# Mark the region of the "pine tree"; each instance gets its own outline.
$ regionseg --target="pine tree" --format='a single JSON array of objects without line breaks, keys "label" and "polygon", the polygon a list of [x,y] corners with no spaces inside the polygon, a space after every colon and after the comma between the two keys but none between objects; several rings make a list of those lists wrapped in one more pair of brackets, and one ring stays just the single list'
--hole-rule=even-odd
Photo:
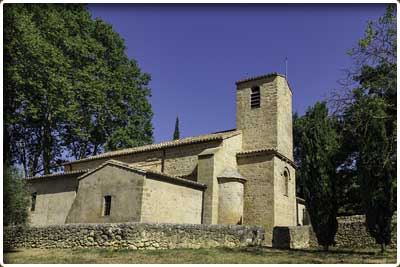
[{"label": "pine tree", "polygon": [[173,136],[173,140],[178,140],[180,137],[179,124],[179,120],[178,116],[177,116],[175,124],[175,128]]},{"label": "pine tree", "polygon": [[335,190],[335,167],[334,158],[338,148],[337,136],[332,121],[328,116],[328,111],[325,103],[321,103],[317,102],[314,107],[308,109],[306,113],[301,119],[297,119],[297,124],[301,129],[301,140],[298,151],[301,163],[302,185],[307,208],[313,229],[320,245],[326,250],[334,243],[334,238],[337,231],[337,210]]}]

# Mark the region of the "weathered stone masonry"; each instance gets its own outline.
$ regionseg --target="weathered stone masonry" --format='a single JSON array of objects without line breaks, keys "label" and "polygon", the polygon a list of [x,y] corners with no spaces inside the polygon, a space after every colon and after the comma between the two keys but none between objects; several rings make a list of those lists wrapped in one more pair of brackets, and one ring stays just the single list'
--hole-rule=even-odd
[{"label": "weathered stone masonry", "polygon": [[[365,215],[356,215],[352,216],[338,217],[338,229],[335,238],[335,247],[342,248],[369,248],[378,246],[375,241],[368,232],[365,225]],[[317,239],[311,227],[312,226],[294,226],[290,227],[275,227],[273,233],[273,246],[277,248],[298,248],[319,247]],[[392,219],[392,233],[391,248],[397,248],[397,217],[395,214]]]},{"label": "weathered stone masonry", "polygon": [[120,223],[124,222],[198,224],[233,224],[258,225],[265,228],[264,245],[271,245],[273,226],[295,226],[298,222],[296,195],[295,167],[293,160],[292,114],[292,91],[284,75],[274,73],[242,80],[236,82],[236,128],[229,130],[198,136],[112,151],[82,159],[64,163],[64,173],[32,177],[28,178],[33,201],[30,212],[31,226],[45,226],[59,224],[84,223]]},{"label": "weathered stone masonry", "polygon": [[[359,248],[374,247],[378,246],[375,241],[373,237],[371,237],[366,228],[365,223],[365,215],[358,215],[352,216],[338,217],[338,229],[337,233],[335,237],[336,247],[344,247]],[[397,248],[397,217],[395,214],[392,218],[392,242],[391,247]],[[310,247],[317,247],[318,243],[314,233],[311,229],[310,232]]]},{"label": "weathered stone masonry", "polygon": [[57,248],[90,247],[102,248],[103,247],[115,247],[133,249],[158,249],[191,248],[232,247],[260,245],[264,237],[264,229],[260,227],[239,225],[212,225],[190,224],[166,224],[144,223],[119,223],[117,224],[71,224],[40,227],[31,227],[24,230],[12,227],[4,229],[4,247],[7,248]]}]

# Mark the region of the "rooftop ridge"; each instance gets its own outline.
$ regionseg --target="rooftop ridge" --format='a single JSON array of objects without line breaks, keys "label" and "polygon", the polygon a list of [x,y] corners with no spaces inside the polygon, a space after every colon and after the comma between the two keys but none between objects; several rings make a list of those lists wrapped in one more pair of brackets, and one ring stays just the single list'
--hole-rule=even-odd
[{"label": "rooftop ridge", "polygon": [[120,150],[112,151],[82,159],[63,163],[62,166],[64,166],[73,163],[89,161],[99,159],[116,156],[120,156],[130,154],[142,152],[177,146],[198,143],[208,141],[221,140],[237,135],[241,133],[241,130],[230,130],[223,132],[219,132],[215,133],[196,136],[175,140],[152,144],[136,147],[124,149]]},{"label": "rooftop ridge", "polygon": [[240,80],[235,82],[236,84],[237,85],[241,83],[247,82],[255,80],[269,78],[278,76],[282,77],[286,79],[286,76],[282,74],[275,72],[271,73],[265,74],[264,75],[256,76]]},{"label": "rooftop ridge", "polygon": [[65,176],[76,174],[82,174],[90,171],[93,169],[84,169],[80,170],[70,171],[55,173],[51,174],[47,174],[39,176],[32,176],[24,177],[23,179],[31,180],[33,179],[46,178],[50,177]]},{"label": "rooftop ridge", "polygon": [[179,184],[181,185],[190,186],[197,188],[204,189],[208,187],[204,184],[193,181],[188,180],[175,176],[164,173],[151,170],[147,170],[143,169],[130,165],[127,163],[111,159],[107,161],[95,168],[77,178],[80,180],[100,169],[108,165],[112,165],[124,168],[134,172],[146,175],[146,177],[150,179],[154,178],[150,176],[156,176],[155,178],[159,178],[163,181],[167,181]]}]

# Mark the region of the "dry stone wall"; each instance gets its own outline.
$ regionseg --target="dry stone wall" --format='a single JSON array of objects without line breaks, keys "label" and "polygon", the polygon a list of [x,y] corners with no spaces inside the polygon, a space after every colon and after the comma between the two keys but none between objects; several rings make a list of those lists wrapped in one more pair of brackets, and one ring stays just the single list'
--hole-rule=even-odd
[{"label": "dry stone wall", "polygon": [[[338,230],[335,237],[335,247],[342,248],[365,248],[376,247],[378,246],[373,238],[369,234],[365,226],[365,215],[357,215],[355,216],[338,217]],[[273,234],[273,239],[272,246],[278,248],[297,248],[319,247],[317,239],[311,227],[312,226],[305,226],[281,227],[274,227]],[[391,247],[396,249],[397,239],[396,221],[397,217],[395,214],[392,219],[392,242]]]},{"label": "dry stone wall", "polygon": [[4,248],[61,248],[84,247],[114,247],[134,249],[159,249],[192,248],[228,247],[251,246],[261,245],[264,237],[264,229],[256,226],[234,225],[213,225],[191,224],[166,224],[144,223],[120,223],[116,224],[74,224],[58,225],[42,227],[34,227],[23,229],[12,227],[4,228]]},{"label": "dry stone wall", "polygon": [[[336,247],[346,247],[359,248],[374,247],[378,246],[376,243],[374,238],[370,236],[366,228],[365,223],[365,215],[356,215],[354,216],[348,216],[338,217],[338,230],[335,237]],[[396,223],[397,219],[396,213],[392,218],[392,241],[391,247],[396,248],[397,240],[397,227]],[[309,243],[311,247],[318,247],[318,243],[314,232],[311,229]]]}]

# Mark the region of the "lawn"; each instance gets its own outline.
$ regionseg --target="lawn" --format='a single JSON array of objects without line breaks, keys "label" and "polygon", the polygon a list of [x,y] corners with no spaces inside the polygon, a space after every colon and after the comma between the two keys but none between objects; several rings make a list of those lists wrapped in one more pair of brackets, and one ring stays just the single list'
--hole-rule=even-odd
[{"label": "lawn", "polygon": [[333,249],[328,252],[315,249],[297,250],[283,250],[264,247],[261,248],[251,247],[245,248],[224,248],[202,249],[184,249],[162,250],[137,250],[102,248],[104,249],[77,249],[24,249],[4,252],[4,259],[5,263],[107,263],[222,263],[261,263],[265,264],[270,263],[322,263],[326,264],[331,263],[396,263],[396,250],[390,249],[383,254],[379,253],[377,249]]}]

